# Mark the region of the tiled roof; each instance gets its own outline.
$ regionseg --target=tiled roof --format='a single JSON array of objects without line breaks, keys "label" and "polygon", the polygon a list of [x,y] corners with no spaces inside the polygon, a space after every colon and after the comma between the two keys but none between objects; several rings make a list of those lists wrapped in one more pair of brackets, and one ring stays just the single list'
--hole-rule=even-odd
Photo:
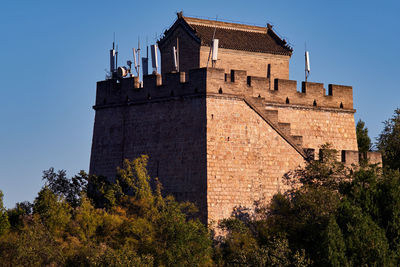
[{"label": "tiled roof", "polygon": [[222,48],[246,51],[287,55],[292,55],[292,48],[287,45],[285,41],[280,38],[272,29],[272,27],[262,27],[240,24],[194,18],[181,16],[178,15],[178,19],[174,25],[170,29],[166,31],[165,35],[161,42],[165,39],[170,31],[179,24],[190,30],[192,35],[194,35],[200,41],[202,46],[210,46],[215,30],[215,37],[213,38],[219,39],[219,47]]}]

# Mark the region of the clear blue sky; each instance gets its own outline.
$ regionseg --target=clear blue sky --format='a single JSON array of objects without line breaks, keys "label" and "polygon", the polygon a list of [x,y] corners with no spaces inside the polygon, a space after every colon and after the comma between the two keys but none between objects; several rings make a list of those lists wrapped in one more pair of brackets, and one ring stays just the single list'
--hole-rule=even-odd
[{"label": "clear blue sky", "polygon": [[94,103],[96,81],[104,79],[105,75],[104,69],[108,68],[108,53],[115,31],[120,52],[119,62],[125,62],[130,56],[132,47],[136,45],[138,36],[152,43],[175,20],[177,11],[183,10],[185,15],[202,16],[260,24],[271,23],[279,34],[288,40],[294,49],[290,67],[290,79],[301,81],[304,77],[304,47],[305,41],[310,52],[311,70],[310,81],[350,85],[354,86],[354,97],[357,121],[360,117],[365,121],[372,138],[376,137],[382,129],[382,122],[392,116],[394,109],[400,107],[399,66],[400,21],[398,14],[400,7],[399,1],[268,1],[114,1],[72,1],[2,1],[0,8],[0,167],[0,188],[5,195],[5,206],[10,207],[24,200],[32,201],[43,184],[41,179],[42,171],[51,167],[66,169],[70,176],[81,170],[88,170],[94,117],[94,112],[91,107]]}]

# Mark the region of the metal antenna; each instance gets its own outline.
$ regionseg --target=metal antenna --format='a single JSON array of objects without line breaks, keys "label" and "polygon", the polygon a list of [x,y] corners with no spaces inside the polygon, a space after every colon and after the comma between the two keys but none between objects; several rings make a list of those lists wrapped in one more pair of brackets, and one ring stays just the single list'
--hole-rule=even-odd
[{"label": "metal antenna", "polygon": [[177,61],[177,70],[179,73],[179,64],[180,66],[179,61],[179,53],[180,55],[179,51],[180,53],[179,48],[179,38],[178,36],[176,41],[177,49],[176,55]]},{"label": "metal antenna", "polygon": [[116,64],[115,57],[116,59],[115,46],[115,31],[114,33],[112,49],[110,51],[110,78],[113,78],[113,75],[116,69],[118,68],[116,68]]},{"label": "metal antenna", "polygon": [[147,52],[146,56],[148,59],[149,54],[148,53],[148,38],[146,35],[146,46]]},{"label": "metal antenna", "polygon": [[137,69],[137,74],[139,78],[140,76],[140,49],[141,51],[140,44],[140,38],[138,35],[138,47],[137,51],[138,57],[137,55],[138,60]]},{"label": "metal antenna", "polygon": [[305,82],[307,82],[309,74],[310,74],[310,68],[309,53],[307,50],[306,43],[305,44]]},{"label": "metal antenna", "polygon": [[[210,49],[208,58],[206,67],[207,69],[210,60],[212,49],[212,42],[210,45]],[[213,34],[212,41],[213,41],[215,37],[216,29],[217,25],[215,23],[215,26]],[[215,22],[216,21],[217,23],[218,16],[217,14]]]},{"label": "metal antenna", "polygon": [[148,75],[148,59],[149,55],[147,54],[149,54],[148,49],[148,38],[146,35],[146,57],[141,58],[142,64],[142,75],[143,77],[147,75]]},{"label": "metal antenna", "polygon": [[118,69],[118,45],[116,45],[116,63],[114,64],[116,64],[115,68]]}]

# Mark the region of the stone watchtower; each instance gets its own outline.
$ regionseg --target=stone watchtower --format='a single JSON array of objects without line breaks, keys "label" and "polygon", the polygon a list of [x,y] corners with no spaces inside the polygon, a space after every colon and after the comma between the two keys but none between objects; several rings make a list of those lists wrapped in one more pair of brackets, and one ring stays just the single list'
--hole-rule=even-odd
[{"label": "stone watchtower", "polygon": [[[352,88],[348,86],[329,85],[328,95],[322,83],[302,83],[302,91],[298,93],[296,81],[289,80],[289,61],[292,49],[274,33],[271,26],[261,27],[191,18],[178,14],[178,18],[159,41],[162,74],[144,75],[142,87],[137,77],[104,80],[97,83],[94,130],[90,166],[90,173],[112,177],[125,158],[132,159],[142,154],[150,155],[149,168],[150,175],[159,177],[166,192],[174,194],[178,200],[188,200],[197,203],[205,222],[229,217],[235,206],[252,206],[254,201],[270,199],[282,186],[280,180],[283,174],[303,164],[313,153],[317,154],[319,147],[329,141],[336,149],[342,152],[342,160],[349,164],[358,161],[357,143],[355,130]],[[219,41],[218,60],[213,68],[207,63],[213,34]],[[172,46],[179,48],[178,72],[174,71]]]}]

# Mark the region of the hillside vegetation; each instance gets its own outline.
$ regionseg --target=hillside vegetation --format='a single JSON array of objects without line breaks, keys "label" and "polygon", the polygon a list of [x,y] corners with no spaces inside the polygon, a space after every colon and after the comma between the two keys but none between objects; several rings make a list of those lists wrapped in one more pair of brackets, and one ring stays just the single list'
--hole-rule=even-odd
[{"label": "hillside vegetation", "polygon": [[[283,177],[291,189],[275,195],[269,204],[255,203],[254,207],[236,207],[230,218],[223,220],[218,226],[224,235],[218,236],[199,221],[197,209],[194,204],[177,202],[173,197],[162,195],[162,186],[157,179],[149,176],[146,169],[148,157],[142,156],[132,161],[126,160],[123,167],[118,169],[117,176],[111,180],[104,177],[89,176],[83,171],[69,179],[64,171],[56,171],[51,168],[42,173],[45,183],[33,203],[23,202],[8,210],[3,207],[3,195],[0,190],[0,266],[7,266],[399,266],[400,259],[400,110],[396,110],[394,116],[384,123],[384,129],[378,139],[377,147],[383,156],[383,168],[364,162],[352,172],[336,160],[336,152],[327,145],[323,147],[327,152],[322,161],[312,161],[302,169],[294,170]],[[361,152],[365,152],[373,148],[364,124],[361,120],[357,125],[357,134]]]}]

